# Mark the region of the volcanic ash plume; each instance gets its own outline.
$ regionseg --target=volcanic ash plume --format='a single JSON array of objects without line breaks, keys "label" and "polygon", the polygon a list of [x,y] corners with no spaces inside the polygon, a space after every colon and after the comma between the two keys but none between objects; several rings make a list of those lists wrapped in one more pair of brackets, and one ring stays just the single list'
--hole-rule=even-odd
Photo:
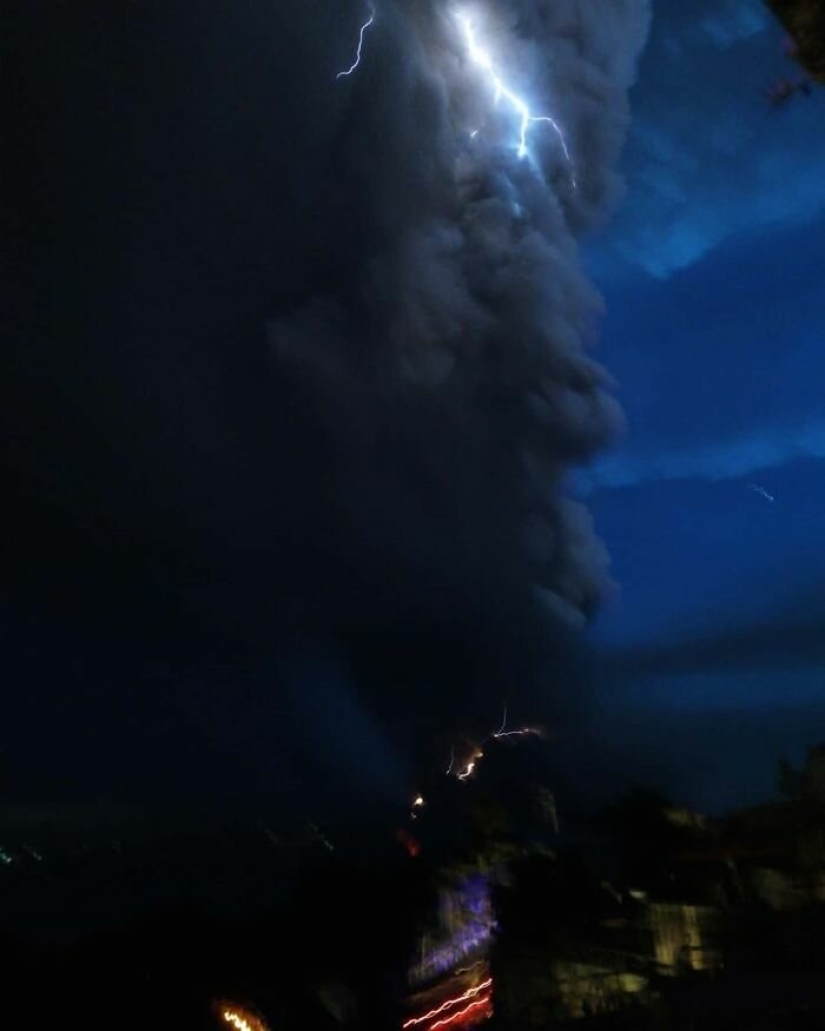
[{"label": "volcanic ash plume", "polygon": [[[549,724],[554,714],[521,704],[515,686],[542,686],[542,703],[575,697],[562,669],[547,662],[567,627],[584,623],[606,584],[608,563],[585,510],[563,496],[563,477],[606,443],[622,423],[609,378],[590,356],[601,302],[581,270],[576,238],[603,220],[622,192],[614,169],[628,124],[627,93],[648,23],[647,0],[233,0],[92,0],[85,4],[21,2],[4,19],[3,67],[27,104],[12,105],[7,164],[11,201],[3,210],[15,248],[3,405],[14,560],[6,594],[24,598],[20,656],[10,668],[21,698],[42,684],[41,702],[7,713],[19,742],[42,733],[40,715],[73,685],[89,699],[50,746],[53,768],[85,770],[73,754],[90,733],[126,784],[167,784],[156,743],[187,791],[251,792],[336,784],[348,774],[372,794],[380,777],[408,798],[403,749],[406,739],[434,747],[438,770],[469,720],[488,732],[506,699],[517,717]],[[210,760],[180,766],[186,750],[165,729],[191,711],[205,737],[217,736],[231,776]],[[112,688],[126,665],[143,686],[146,729],[138,735],[131,693]],[[183,671],[180,716],[157,670]],[[62,658],[72,649],[84,658],[77,673]],[[59,628],[45,645],[44,616]]]},{"label": "volcanic ash plume", "polygon": [[562,498],[559,484],[570,465],[585,461],[611,439],[623,421],[607,375],[589,355],[600,300],[580,268],[576,232],[600,220],[620,192],[614,166],[628,122],[627,93],[649,21],[646,0],[513,0],[506,4],[393,3],[385,0],[364,37],[362,60],[351,76],[337,80],[340,128],[330,147],[332,204],[328,231],[342,242],[329,287],[272,321],[271,341],[278,374],[289,377],[324,425],[324,457],[334,472],[333,503],[341,537],[358,557],[361,575],[413,574],[414,593],[431,593],[452,615],[536,604],[575,623],[585,619],[604,587],[607,561],[585,511]]}]

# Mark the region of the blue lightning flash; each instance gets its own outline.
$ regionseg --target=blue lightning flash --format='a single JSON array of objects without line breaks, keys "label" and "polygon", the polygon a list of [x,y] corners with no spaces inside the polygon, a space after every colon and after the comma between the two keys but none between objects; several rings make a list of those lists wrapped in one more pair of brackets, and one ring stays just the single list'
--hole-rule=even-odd
[{"label": "blue lightning flash", "polygon": [[367,30],[372,26],[375,20],[375,9],[371,3],[368,6],[370,14],[369,18],[362,26],[360,30],[358,44],[355,59],[352,65],[347,69],[338,73],[336,79],[344,77],[348,77],[359,67],[361,60],[364,41]]},{"label": "blue lightning flash", "polygon": [[545,123],[550,125],[556,134],[567,162],[572,165],[571,158],[563,130],[556,120],[546,115],[533,115],[524,99],[511,90],[497,70],[489,53],[477,41],[472,22],[466,15],[458,14],[457,19],[463,29],[467,48],[471,60],[487,74],[494,88],[496,102],[505,99],[520,118],[520,132],[518,150],[518,156],[523,159],[528,153],[527,140],[531,125],[537,123]]}]

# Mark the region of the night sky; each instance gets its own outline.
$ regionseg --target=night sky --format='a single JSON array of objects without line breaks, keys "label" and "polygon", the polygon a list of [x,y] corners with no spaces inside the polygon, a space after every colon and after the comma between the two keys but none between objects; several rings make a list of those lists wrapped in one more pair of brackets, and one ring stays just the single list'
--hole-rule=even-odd
[{"label": "night sky", "polygon": [[518,121],[497,107],[449,7],[433,1],[382,4],[355,76],[335,78],[351,61],[365,9],[355,2],[107,4],[13,3],[0,54],[10,146],[3,151],[4,367],[0,388],[4,498],[0,768],[7,820],[168,808],[201,812],[287,806],[314,812],[355,797],[396,804],[463,734],[489,732],[507,701],[515,718],[538,719],[557,733],[570,780],[654,780],[693,803],[713,809],[769,792],[776,758],[818,738],[819,502],[825,431],[818,405],[825,369],[817,348],[822,324],[825,192],[821,94],[772,111],[763,93],[787,69],[779,32],[757,3],[655,3],[651,30],[644,0],[613,0],[595,16],[577,3],[472,5],[481,33],[521,75],[532,104],[559,119],[571,159],[546,122],[531,126],[528,155],[517,157]]},{"label": "night sky", "polygon": [[[605,296],[607,313],[600,356],[619,382],[629,427],[621,446],[597,462],[587,480],[590,504],[610,550],[619,593],[599,618],[595,637],[610,657],[600,690],[614,726],[618,705],[625,734],[648,768],[698,804],[715,808],[761,800],[773,790],[776,756],[784,753],[796,760],[825,733],[822,684],[823,634],[821,520],[825,426],[822,415],[825,240],[825,137],[821,132],[825,98],[818,92],[773,111],[763,95],[775,80],[797,74],[785,56],[781,30],[758,2],[686,5],[659,2],[632,100],[634,119],[623,162],[629,189],[623,208],[607,232],[589,246],[589,264]],[[760,485],[776,500],[772,503],[751,488]]]}]

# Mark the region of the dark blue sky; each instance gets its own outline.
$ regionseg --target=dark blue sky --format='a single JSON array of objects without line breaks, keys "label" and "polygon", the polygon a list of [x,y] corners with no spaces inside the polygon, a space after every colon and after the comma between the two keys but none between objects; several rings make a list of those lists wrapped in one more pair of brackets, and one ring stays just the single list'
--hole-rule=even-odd
[{"label": "dark blue sky", "polygon": [[[737,633],[759,619],[775,623],[801,618],[825,577],[821,516],[825,502],[825,356],[821,347],[825,336],[825,91],[797,98],[773,111],[763,93],[777,79],[797,72],[782,54],[782,33],[757,0],[720,3],[657,0],[651,37],[633,96],[634,119],[624,163],[629,192],[616,220],[588,249],[588,262],[607,302],[601,359],[618,381],[629,424],[627,437],[583,478],[598,526],[610,549],[620,593],[600,618],[595,637],[605,650],[641,651]],[[600,687],[604,712],[625,721],[632,751],[658,753],[651,765],[688,801],[713,808],[761,798],[772,789],[777,754],[800,758],[806,744],[825,738],[821,659],[780,651],[767,671],[757,658],[732,672],[722,650],[689,674],[662,663],[658,672],[624,681],[605,672]],[[772,504],[749,487],[760,484],[776,499]]]}]

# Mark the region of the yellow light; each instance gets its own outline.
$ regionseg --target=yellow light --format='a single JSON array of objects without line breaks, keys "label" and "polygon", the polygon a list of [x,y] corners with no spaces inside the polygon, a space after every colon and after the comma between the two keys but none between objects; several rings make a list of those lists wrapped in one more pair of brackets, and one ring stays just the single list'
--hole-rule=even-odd
[{"label": "yellow light", "polygon": [[224,1002],[217,1004],[216,1009],[217,1014],[225,1025],[238,1031],[267,1031],[267,1026],[263,1021],[251,1013],[238,1006]]},{"label": "yellow light", "polygon": [[251,1024],[242,1017],[230,1010],[224,1010],[223,1015],[224,1021],[231,1026],[235,1027],[239,1031],[253,1031]]}]

